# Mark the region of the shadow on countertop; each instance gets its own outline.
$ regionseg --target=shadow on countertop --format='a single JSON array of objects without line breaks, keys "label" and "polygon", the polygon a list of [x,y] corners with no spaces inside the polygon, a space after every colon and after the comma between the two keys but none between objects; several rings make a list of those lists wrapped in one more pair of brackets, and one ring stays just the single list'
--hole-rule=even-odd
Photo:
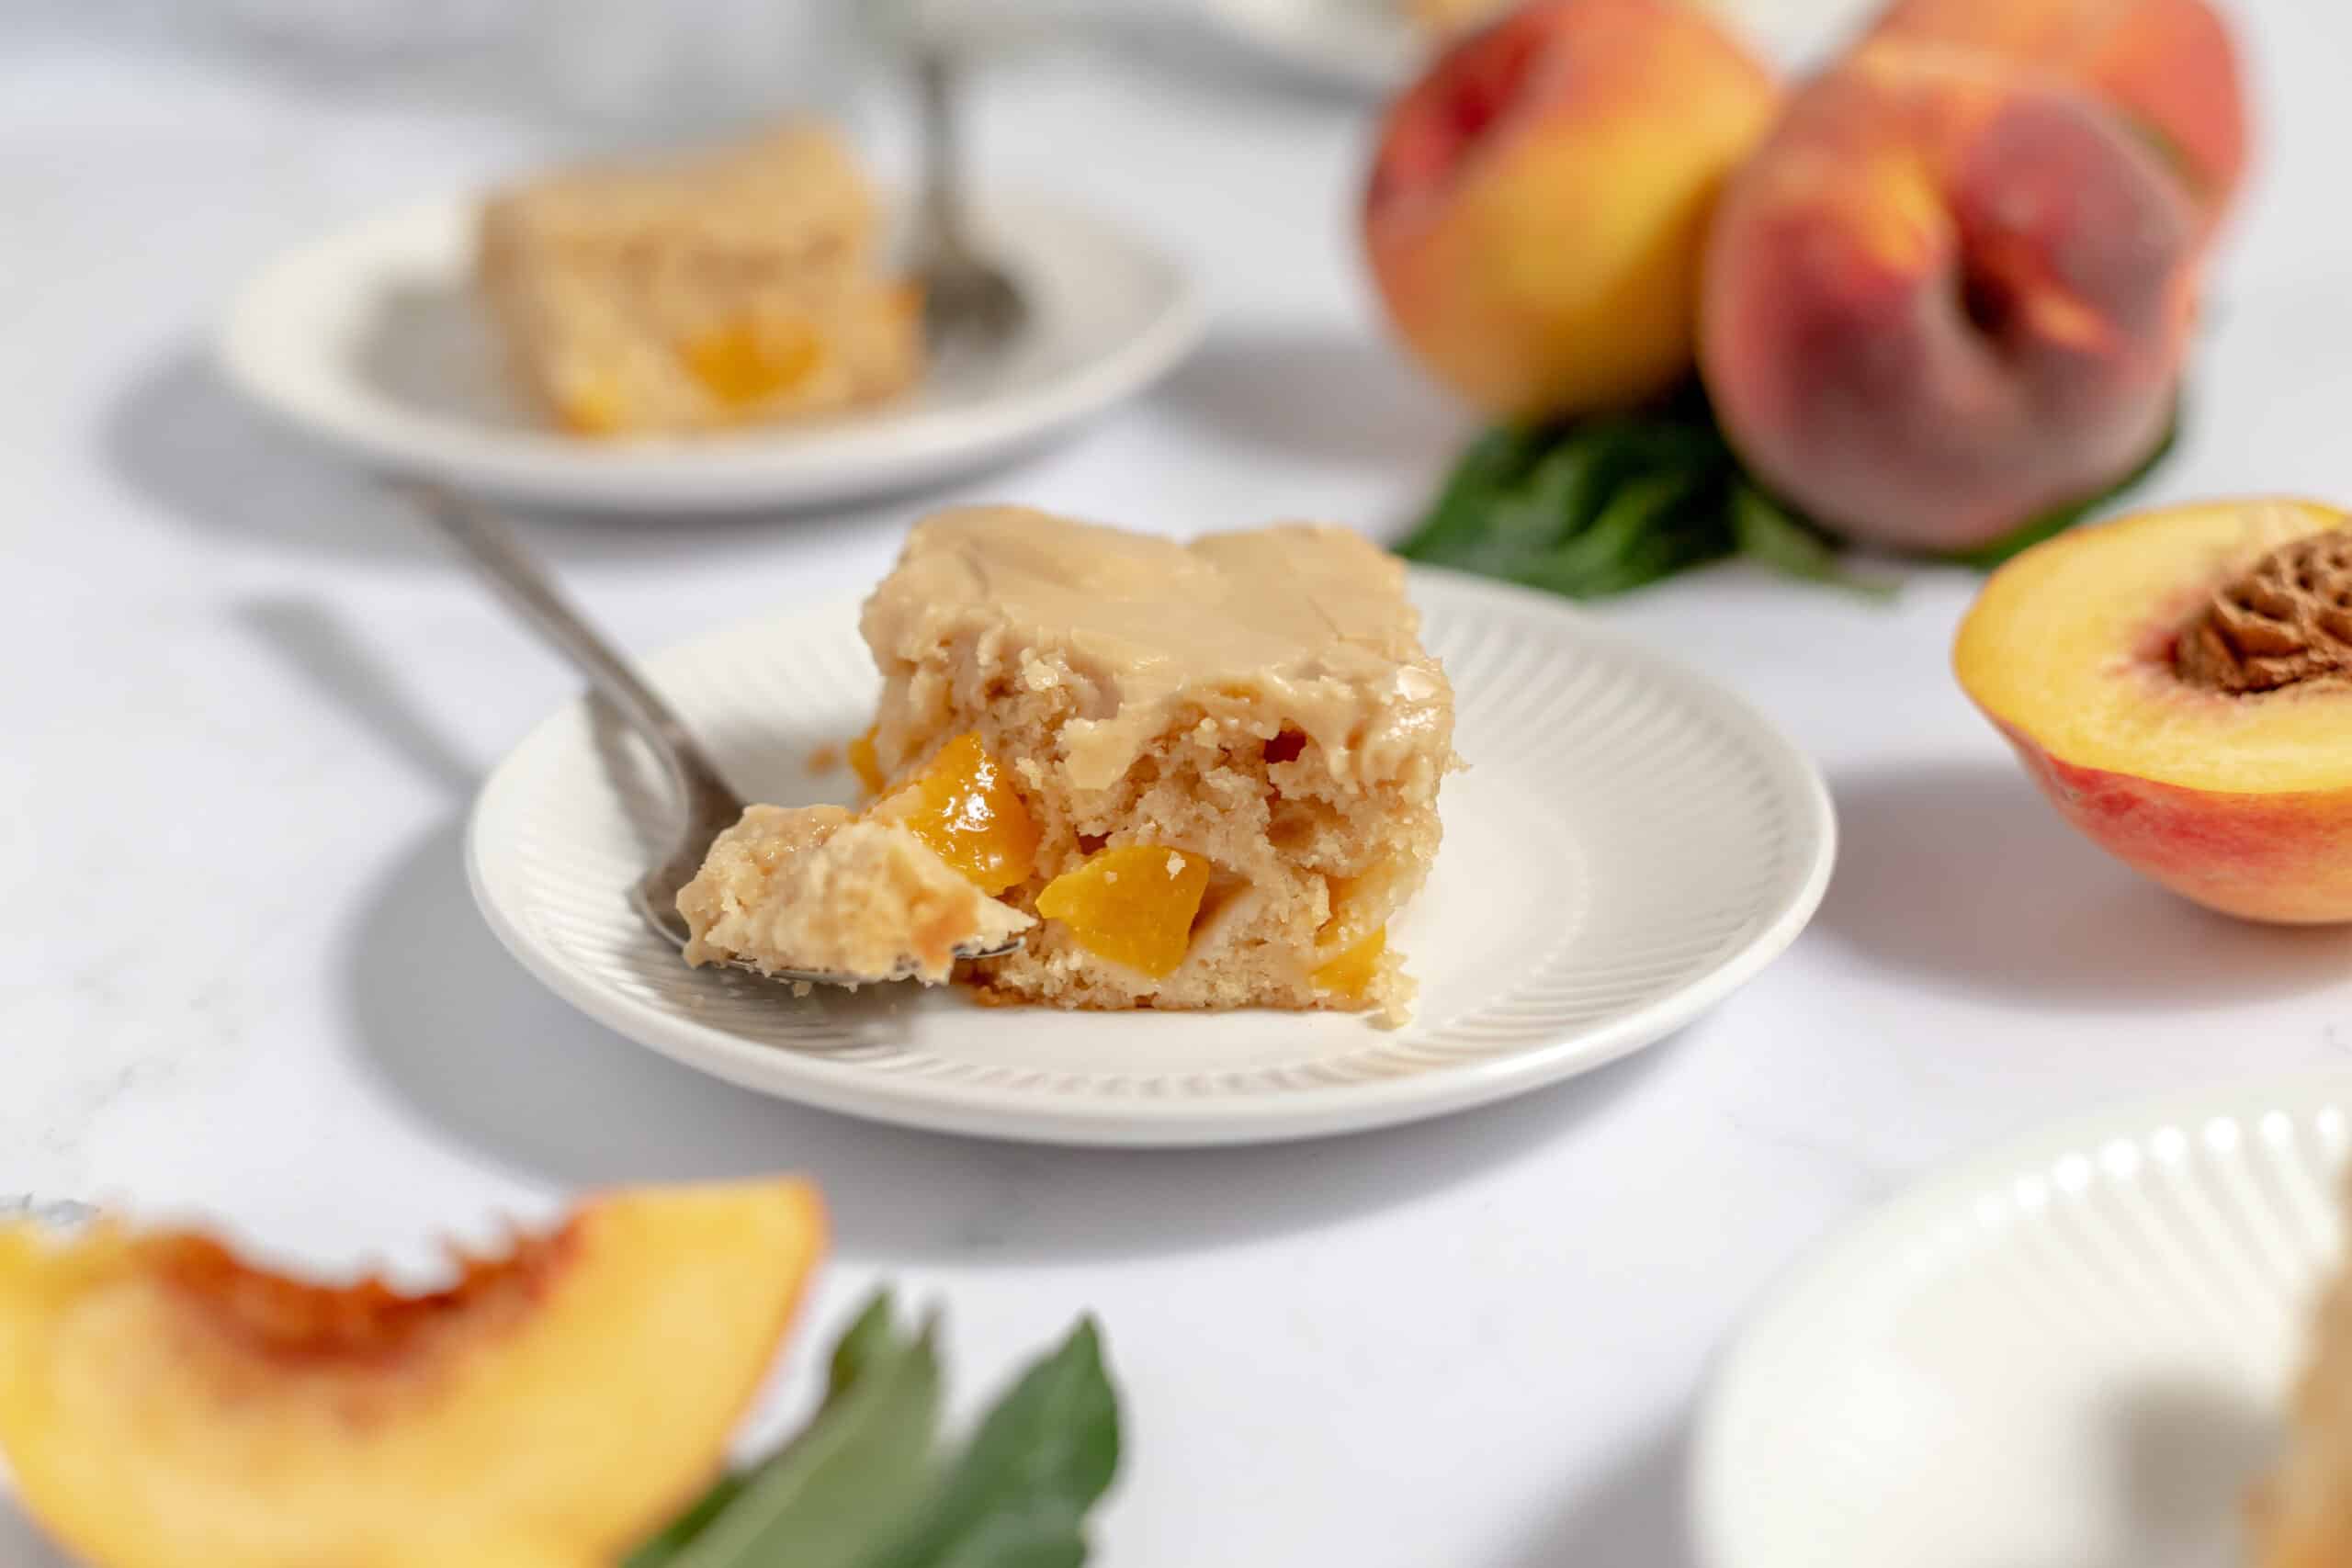
[{"label": "shadow on countertop", "polygon": [[1413,369],[1403,352],[1370,331],[1276,329],[1216,333],[1155,394],[1166,406],[1224,443],[1311,461],[1382,468],[1417,474],[1444,464],[1472,429],[1469,418]]},{"label": "shadow on countertop", "polygon": [[1853,772],[1832,780],[1840,829],[1839,865],[1816,922],[1820,934],[1873,961],[1952,991],[2008,997],[2054,1008],[2199,1009],[2337,986],[2352,968],[2352,930],[2267,927],[2213,914],[2154,886],[2068,828],[2017,767],[1991,760]]},{"label": "shadow on countertop", "polygon": [[459,819],[425,836],[368,894],[344,943],[345,991],[372,1071],[429,1121],[491,1159],[571,1187],[733,1177],[782,1169],[806,1170],[824,1187],[843,1254],[904,1262],[916,1258],[1017,1264],[1084,1257],[1146,1256],[1275,1235],[1424,1197],[1565,1134],[1640,1081],[1672,1042],[1568,1083],[1501,1104],[1408,1127],[1301,1144],[1204,1151],[1070,1149],[1011,1144],[895,1128],[768,1099],[679,1066],[571,1010],[508,957],[478,915],[467,889]]},{"label": "shadow on countertop", "polygon": [[1697,1558],[1689,1526],[1686,1495],[1693,1418],[1687,1414],[1664,1429],[1623,1450],[1609,1474],[1572,1496],[1551,1523],[1498,1562],[1498,1568],[1696,1568]]},{"label": "shadow on countertop", "polygon": [[[119,479],[166,518],[223,542],[394,568],[457,569],[444,546],[401,498],[355,464],[280,426],[247,404],[198,344],[168,352],[134,377],[104,412],[101,439],[104,460]],[[539,550],[557,562],[663,561],[767,541],[779,529],[820,547],[828,533],[865,536],[875,523],[904,513],[908,493],[791,511],[699,512],[686,516],[507,508]]]},{"label": "shadow on countertop", "polygon": [[14,1568],[77,1568],[74,1562],[46,1540],[12,1498],[0,1497],[0,1562]]}]

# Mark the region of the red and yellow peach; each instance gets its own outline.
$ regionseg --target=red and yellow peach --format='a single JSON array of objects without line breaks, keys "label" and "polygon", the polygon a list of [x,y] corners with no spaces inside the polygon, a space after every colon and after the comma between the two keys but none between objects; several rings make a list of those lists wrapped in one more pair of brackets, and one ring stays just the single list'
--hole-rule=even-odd
[{"label": "red and yellow peach", "polygon": [[1397,332],[1433,374],[1485,412],[1509,419],[1559,416],[1635,404],[1666,390],[1690,373],[1701,260],[1710,211],[1721,184],[1767,133],[1780,96],[1770,70],[1688,0],[1537,0],[1454,44],[1386,113],[1363,202],[1363,238],[1376,285]]}]

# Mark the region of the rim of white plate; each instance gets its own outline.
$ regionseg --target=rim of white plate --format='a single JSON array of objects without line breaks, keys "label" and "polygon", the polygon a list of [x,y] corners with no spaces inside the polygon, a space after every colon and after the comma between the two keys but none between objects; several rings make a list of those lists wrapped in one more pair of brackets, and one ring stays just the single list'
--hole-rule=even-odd
[{"label": "rim of white plate", "polygon": [[2064,1160],[2116,1144],[2150,1141],[2171,1130],[2244,1126],[2299,1102],[2324,1115],[2332,1101],[2352,1106],[2352,1068],[2326,1067],[2169,1092],[2109,1109],[2076,1113],[1946,1162],[1814,1243],[1774,1278],[1727,1339],[1710,1373],[1694,1431],[1685,1498],[1694,1548],[1702,1568],[1769,1568],[1732,1536],[1739,1495],[1752,1488],[1753,1471],[1741,1468],[1736,1435],[1761,1399],[1757,1392],[1799,1325],[1905,1255],[1897,1243],[1920,1233],[1922,1220],[1951,1213],[1960,1203],[2048,1172]]},{"label": "rim of white plate", "polygon": [[[1426,609],[1556,617],[1582,646],[1629,664],[1745,743],[1782,813],[1790,862],[1763,916],[1737,942],[1635,1007],[1539,1043],[1479,1044],[1473,1027],[1453,1051],[1436,1030],[1419,1046],[1413,1027],[1380,1037],[1362,1054],[1394,1053],[1405,1066],[1351,1081],[1286,1082],[1276,1090],[1184,1098],[1128,1091],[1069,1095],[877,1066],[742,1037],[650,1002],[585,973],[526,918],[512,856],[489,852],[490,824],[520,821],[521,761],[566,743],[561,729],[581,721],[582,704],[569,704],[534,728],[489,777],[469,816],[466,853],[473,897],[498,939],[532,975],[585,1014],[659,1054],[734,1083],[834,1111],[947,1132],[1041,1142],[1103,1145],[1200,1145],[1285,1140],[1394,1124],[1491,1101],[1585,1072],[1659,1040],[1715,1005],[1783,952],[1808,922],[1825,893],[1835,857],[1836,826],[1829,794],[1815,764],[1745,699],[1637,643],[1604,629],[1554,597],[1510,585],[1414,568],[1414,596]],[[663,662],[758,636],[775,621],[764,617],[722,628],[645,661],[657,684]],[[1509,993],[1487,1004],[1508,1010]]]}]

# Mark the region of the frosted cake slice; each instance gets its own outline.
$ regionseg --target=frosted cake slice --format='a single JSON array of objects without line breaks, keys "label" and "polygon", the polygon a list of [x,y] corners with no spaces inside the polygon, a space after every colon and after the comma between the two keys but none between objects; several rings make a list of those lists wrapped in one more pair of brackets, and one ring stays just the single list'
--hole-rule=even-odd
[{"label": "frosted cake slice", "polygon": [[1452,766],[1453,696],[1442,670],[1421,647],[1400,563],[1349,530],[1300,524],[1209,536],[1185,546],[1015,507],[950,510],[917,525],[896,568],[867,602],[862,627],[885,680],[876,725],[857,753],[873,776],[899,788],[982,760],[1016,797],[1029,840],[998,895],[1040,921],[1016,954],[968,966],[986,998],[1092,1009],[1341,1009],[1401,1017],[1413,987],[1386,941],[1387,921],[1422,885],[1439,844],[1438,787]]}]

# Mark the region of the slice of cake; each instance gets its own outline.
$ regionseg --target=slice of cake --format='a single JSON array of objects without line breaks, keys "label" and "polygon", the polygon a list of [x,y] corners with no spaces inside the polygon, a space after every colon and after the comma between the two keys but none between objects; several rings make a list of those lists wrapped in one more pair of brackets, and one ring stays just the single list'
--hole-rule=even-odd
[{"label": "slice of cake", "polygon": [[693,937],[684,953],[691,964],[730,959],[767,971],[810,970],[880,979],[909,973],[929,985],[947,980],[958,952],[993,949],[1034,925],[1033,918],[989,897],[900,820],[860,819],[845,808],[827,806],[791,809],[755,805],[715,841],[703,867],[677,899]]},{"label": "slice of cake", "polygon": [[845,409],[901,392],[922,367],[920,310],[913,288],[885,274],[878,262],[875,199],[844,147],[823,127],[797,123],[742,145],[686,155],[664,166],[590,168],[561,173],[495,195],[482,209],[478,234],[478,276],[517,378],[567,430],[592,435],[702,430]]},{"label": "slice of cake", "polygon": [[2254,1499],[2252,1521],[2256,1568],[2340,1568],[2352,1563],[2352,1271],[2339,1275],[2323,1297],[2315,1321],[2310,1358],[2293,1399],[2285,1450],[2279,1466]]},{"label": "slice of cake", "polygon": [[997,863],[998,894],[1041,920],[1015,954],[970,965],[969,978],[991,999],[1086,1008],[1374,1010],[1398,1018],[1412,989],[1385,938],[1388,919],[1421,886],[1439,844],[1438,786],[1453,765],[1452,694],[1441,667],[1422,649],[1399,562],[1348,530],[1301,524],[1210,536],[1186,546],[1012,507],[944,512],[916,526],[895,570],[867,602],[862,626],[885,679],[876,726],[853,754],[862,768],[926,800],[960,799],[956,781],[985,766],[1015,798],[1028,841]]}]

